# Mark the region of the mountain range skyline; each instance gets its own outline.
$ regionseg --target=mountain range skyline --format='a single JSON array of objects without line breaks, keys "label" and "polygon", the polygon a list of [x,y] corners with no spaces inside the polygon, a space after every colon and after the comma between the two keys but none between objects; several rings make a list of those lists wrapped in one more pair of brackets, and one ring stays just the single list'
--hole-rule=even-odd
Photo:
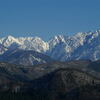
[{"label": "mountain range skyline", "polygon": [[2,38],[7,37],[5,38],[10,37],[18,38],[23,37],[25,38],[30,37],[34,37],[32,38],[38,37],[45,41],[46,42],[47,42],[51,39],[56,36],[72,36],[79,33],[83,33],[83,34],[91,32],[94,33],[97,31],[100,31],[99,27],[98,29],[94,30],[90,30],[82,32],[83,31],[79,31],[74,33],[60,32],[62,33],[51,32],[47,32],[53,34],[51,33],[56,33],[54,34],[53,35],[48,37],[48,39],[44,39],[46,38],[40,35],[38,34],[40,33],[30,33],[26,32],[28,33],[23,33],[16,36],[14,33],[2,32],[0,34],[0,38]]},{"label": "mountain range skyline", "polygon": [[[95,61],[100,59],[100,45],[99,47],[100,41],[100,30],[96,30],[98,31],[90,32],[92,31],[88,32],[82,33],[84,32],[77,33],[73,35],[69,36],[65,36],[61,35],[55,36],[48,41],[44,41],[41,37],[22,37],[16,38],[12,36],[4,37],[5,38],[0,38],[0,55],[1,53],[0,59],[3,59],[3,61],[7,61],[6,60],[10,62],[17,62],[21,61],[20,59],[24,59],[22,61],[23,63],[24,65],[26,62],[26,57],[25,53],[30,55],[27,55],[29,62],[31,62],[33,66],[34,65],[33,61],[38,62],[46,62],[44,58],[41,57],[43,56],[49,59],[51,58],[53,60],[49,60],[51,61],[55,60],[64,62],[62,61],[79,60],[90,60]],[[17,59],[16,59],[16,55],[20,57]],[[34,56],[34,54],[35,53],[30,51],[34,51],[36,52]],[[11,59],[10,58],[13,58],[14,60],[14,61]],[[49,56],[50,58],[46,57]],[[37,57],[36,55],[37,52]],[[7,56],[8,58],[6,58]]]},{"label": "mountain range skyline", "polygon": [[99,7],[100,1],[98,0],[57,0],[19,0],[15,1],[11,0],[7,1],[8,0],[1,0],[0,5],[0,10],[1,14],[0,19],[0,33],[4,33],[0,35],[0,37],[3,36],[7,36],[5,35],[11,34],[17,37],[18,36],[23,35],[21,36],[26,36],[30,33],[31,36],[35,36],[36,35],[43,38],[43,39],[47,40],[55,35],[61,34],[62,35],[71,34],[79,32],[85,32],[89,30],[95,30],[100,28],[100,24],[99,20],[100,16],[100,10],[99,12],[100,7],[100,5]]}]

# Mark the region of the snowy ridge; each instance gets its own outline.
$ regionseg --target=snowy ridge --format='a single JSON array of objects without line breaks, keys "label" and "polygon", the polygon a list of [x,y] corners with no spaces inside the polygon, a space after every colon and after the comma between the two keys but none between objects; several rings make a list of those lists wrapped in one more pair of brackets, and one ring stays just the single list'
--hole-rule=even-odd
[{"label": "snowy ridge", "polygon": [[[1,55],[4,52],[6,51],[5,48],[18,49],[16,48],[26,50],[31,50],[46,54],[53,58],[54,59],[62,61],[80,59],[85,59],[96,60],[100,59],[100,30],[98,30],[94,32],[90,32],[82,33],[82,32],[74,34],[75,35],[69,36],[64,36],[60,35],[56,36],[47,42],[43,41],[41,38],[37,37],[22,37],[16,38],[12,36],[8,36],[0,39],[0,44],[3,46],[0,46],[0,51]],[[1,53],[1,50],[3,52]]]},{"label": "snowy ridge", "polygon": [[8,48],[12,48],[15,47],[20,49],[29,50],[33,50],[39,52],[44,52],[49,49],[48,43],[44,42],[41,38],[37,37],[27,37],[23,38],[25,37],[16,38],[12,36],[8,36],[0,39],[0,43],[4,46]]},{"label": "snowy ridge", "polygon": [[62,41],[56,44],[53,48],[48,54],[53,58],[58,60],[58,59],[62,61],[80,59],[85,59],[96,60],[100,59],[100,30],[99,30],[95,32],[79,33],[77,33],[72,36],[68,36],[70,37],[66,36],[64,37],[64,41]]}]

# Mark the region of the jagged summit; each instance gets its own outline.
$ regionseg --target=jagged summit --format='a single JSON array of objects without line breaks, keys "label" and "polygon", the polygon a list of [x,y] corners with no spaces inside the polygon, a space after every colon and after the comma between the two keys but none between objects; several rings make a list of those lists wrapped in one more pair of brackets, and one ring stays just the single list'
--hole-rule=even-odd
[{"label": "jagged summit", "polygon": [[[80,32],[75,34],[71,36],[64,36],[64,41],[56,41],[58,42],[54,41],[57,39],[52,39],[54,40],[50,41],[50,45],[52,46],[52,48],[49,52],[48,54],[53,58],[58,60],[58,59],[62,61],[70,60],[81,59],[87,59],[96,60],[100,59],[100,45],[99,47],[100,41],[100,30],[98,30],[94,32],[90,31],[92,32],[84,32],[86,33]],[[53,45],[51,45],[52,43]],[[62,42],[64,43],[61,43]]]},{"label": "jagged summit", "polygon": [[[17,46],[18,49],[29,50],[31,50],[46,54],[50,56],[54,59],[62,61],[70,60],[85,59],[96,60],[100,59],[100,45],[99,47],[100,41],[100,30],[96,30],[95,32],[89,31],[91,32],[80,32],[73,35],[69,36],[58,35],[54,37],[47,42],[43,41],[40,37],[19,37],[15,38],[15,37],[8,35],[10,36],[5,37],[0,39],[0,43],[5,47],[10,48],[8,47],[12,48],[16,46]],[[15,44],[17,45],[14,45]]]},{"label": "jagged summit", "polygon": [[21,49],[30,50],[32,50],[40,52],[44,52],[49,48],[48,43],[43,41],[40,37],[22,37],[16,38],[10,35],[6,37],[0,39],[0,43],[6,47],[10,48],[8,47],[12,48],[10,47],[14,45],[11,44],[16,44],[20,46],[17,46]]},{"label": "jagged summit", "polygon": [[15,38],[11,35],[9,35],[5,38]]}]

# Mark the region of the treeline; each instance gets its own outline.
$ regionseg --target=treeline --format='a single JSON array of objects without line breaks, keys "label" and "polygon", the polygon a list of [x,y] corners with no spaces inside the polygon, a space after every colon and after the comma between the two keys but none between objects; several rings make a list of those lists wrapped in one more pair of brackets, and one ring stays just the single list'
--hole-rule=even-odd
[{"label": "treeline", "polygon": [[0,93],[0,100],[49,100],[49,97],[46,95],[39,94],[35,93],[13,93],[9,92],[11,93]]}]

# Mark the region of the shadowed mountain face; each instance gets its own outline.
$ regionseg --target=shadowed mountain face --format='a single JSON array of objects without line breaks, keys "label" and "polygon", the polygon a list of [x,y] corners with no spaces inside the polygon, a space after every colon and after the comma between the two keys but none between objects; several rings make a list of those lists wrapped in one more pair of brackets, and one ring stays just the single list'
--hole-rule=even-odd
[{"label": "shadowed mountain face", "polygon": [[87,67],[90,68],[96,71],[96,72],[100,72],[100,60],[93,62]]},{"label": "shadowed mountain face", "polygon": [[[93,69],[96,65],[97,64],[98,67],[100,64],[98,66],[97,62],[85,61],[86,60],[81,61],[78,61],[62,62],[53,62],[42,64],[31,66],[16,65],[12,64],[6,63],[1,62],[0,65],[0,74],[11,77],[11,78],[20,79],[24,81],[29,80],[33,80],[43,76],[52,72],[59,69],[64,68],[72,68],[81,70],[94,75],[95,76],[97,76],[97,73],[99,78],[100,74],[97,72],[100,72],[100,70],[97,70],[97,71]],[[93,66],[92,62],[93,64],[94,62],[95,66]]]},{"label": "shadowed mountain face", "polygon": [[2,45],[1,43],[0,46],[0,54],[2,54],[8,49]]},{"label": "shadowed mountain face", "polygon": [[25,100],[49,100],[100,100],[100,78],[99,80],[100,74],[97,72],[100,72],[100,70],[95,69],[95,65],[99,67],[99,61],[94,62],[82,60],[83,61],[79,61],[61,62],[47,63],[38,65],[30,66],[15,65],[1,62],[0,65],[0,96],[2,100],[13,100],[13,97],[17,99],[14,100],[20,100],[18,99]]},{"label": "shadowed mountain face", "polygon": [[[73,68],[61,68],[54,71],[48,72],[50,73],[44,73],[46,74],[42,76],[35,79],[30,80],[29,77],[35,77],[35,74],[32,74],[32,70],[34,70],[34,67],[27,69],[27,71],[23,70],[26,68],[22,66],[16,66],[9,64],[1,63],[0,66],[0,94],[1,98],[4,98],[1,100],[5,100],[7,96],[8,97],[7,100],[13,100],[13,96],[17,100],[20,98],[23,98],[20,100],[34,100],[32,99],[39,100],[99,100],[100,98],[100,79],[86,72],[79,69]],[[38,74],[40,73],[39,71]],[[29,74],[28,72],[29,70]]]},{"label": "shadowed mountain face", "polygon": [[[49,99],[47,100],[89,100],[87,99],[91,100],[93,98],[97,100],[100,100],[97,98],[100,98],[100,94],[99,92],[100,86],[99,88],[100,80],[98,78],[91,76],[93,75],[88,74],[85,72],[79,70],[67,68],[68,69],[60,69],[49,74],[43,77],[33,81],[33,88],[35,88],[31,91],[37,90],[35,91],[39,91],[41,95],[47,98]],[[82,97],[86,95],[87,93],[87,97],[83,97],[85,98]]]},{"label": "shadowed mountain face", "polygon": [[0,61],[1,61],[5,62],[3,61],[8,62],[14,64],[28,66],[32,65],[45,63],[52,62],[54,61],[50,58],[50,57],[45,55],[41,53],[39,53],[35,51],[30,50],[28,51],[24,50],[14,49],[11,48],[11,49],[7,51],[2,55],[0,57]]}]

